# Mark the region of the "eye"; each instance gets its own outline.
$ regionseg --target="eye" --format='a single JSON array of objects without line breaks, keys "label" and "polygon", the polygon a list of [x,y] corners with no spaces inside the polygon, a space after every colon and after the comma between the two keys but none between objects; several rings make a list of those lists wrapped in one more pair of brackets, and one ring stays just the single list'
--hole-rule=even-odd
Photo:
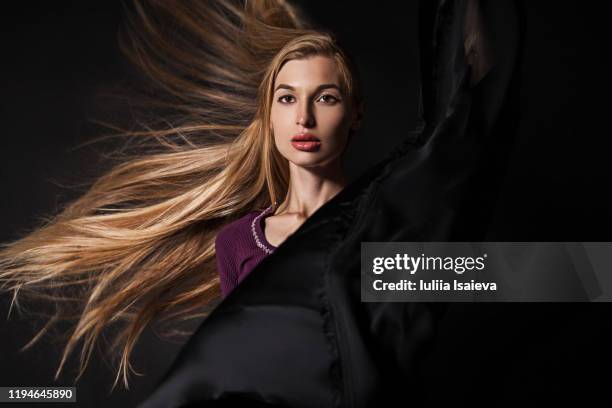
[{"label": "eye", "polygon": [[338,102],[339,102],[339,98],[331,94],[324,94],[319,97],[319,100],[321,100],[326,104],[332,105]]},{"label": "eye", "polygon": [[288,104],[293,102],[295,98],[291,95],[287,94],[288,95],[283,95],[278,98],[277,101],[280,103],[284,104]]}]

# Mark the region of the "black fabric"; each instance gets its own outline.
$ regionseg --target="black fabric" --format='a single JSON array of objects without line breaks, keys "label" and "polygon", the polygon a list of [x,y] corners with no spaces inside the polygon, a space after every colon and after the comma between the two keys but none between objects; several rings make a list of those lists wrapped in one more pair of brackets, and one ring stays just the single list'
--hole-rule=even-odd
[{"label": "black fabric", "polygon": [[495,55],[493,67],[481,81],[471,85],[472,69],[466,62],[464,44],[467,1],[454,0],[426,1],[420,6],[423,127],[416,138],[409,138],[390,155],[318,210],[271,255],[267,258],[213,311],[186,345],[154,393],[139,407],[143,408],[249,406],[324,407],[402,406],[446,400],[437,388],[449,385],[453,378],[444,379],[434,369],[445,365],[435,360],[439,352],[441,331],[448,330],[448,318],[456,312],[446,303],[366,303],[360,301],[360,242],[374,241],[447,241],[468,231],[467,220],[485,222],[474,214],[486,211],[486,203],[474,202],[474,196],[467,195],[475,174],[491,163],[481,157],[493,137],[510,143],[514,130],[517,83],[523,24],[519,4],[509,0],[481,3],[480,11],[487,30],[481,32],[493,49],[503,51]]}]

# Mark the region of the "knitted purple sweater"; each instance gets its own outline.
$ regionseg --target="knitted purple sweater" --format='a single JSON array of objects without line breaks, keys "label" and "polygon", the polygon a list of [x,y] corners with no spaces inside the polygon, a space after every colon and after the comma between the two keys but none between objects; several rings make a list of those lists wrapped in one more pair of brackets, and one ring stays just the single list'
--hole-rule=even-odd
[{"label": "knitted purple sweater", "polygon": [[219,231],[215,241],[216,256],[222,294],[224,298],[251,272],[260,261],[277,249],[267,241],[263,232],[265,227],[264,219],[272,214],[272,205],[262,211],[252,211],[243,217],[228,224]]}]

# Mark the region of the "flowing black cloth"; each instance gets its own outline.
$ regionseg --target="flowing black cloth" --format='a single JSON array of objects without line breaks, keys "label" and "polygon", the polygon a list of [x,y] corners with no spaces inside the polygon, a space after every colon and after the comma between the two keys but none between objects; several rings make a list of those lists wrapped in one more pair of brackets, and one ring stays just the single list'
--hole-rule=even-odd
[{"label": "flowing black cloth", "polygon": [[[320,208],[271,255],[267,258],[211,313],[184,348],[154,393],[140,407],[145,408],[244,406],[333,407],[405,406],[416,403],[442,401],[444,382],[428,382],[440,373],[431,372],[442,326],[450,314],[447,304],[409,303],[366,303],[360,301],[360,260],[361,242],[394,241],[448,241],[475,227],[487,209],[487,201],[469,193],[474,177],[491,159],[481,158],[493,138],[499,147],[511,140],[516,124],[518,69],[522,39],[521,9],[511,0],[484,3],[456,0],[426,1],[420,7],[420,38],[422,73],[422,115],[424,126],[415,137],[409,137],[392,154]],[[489,54],[480,56],[481,48],[467,54],[470,6],[479,6],[477,40],[486,43]],[[482,79],[470,61],[483,61],[493,63]]]}]

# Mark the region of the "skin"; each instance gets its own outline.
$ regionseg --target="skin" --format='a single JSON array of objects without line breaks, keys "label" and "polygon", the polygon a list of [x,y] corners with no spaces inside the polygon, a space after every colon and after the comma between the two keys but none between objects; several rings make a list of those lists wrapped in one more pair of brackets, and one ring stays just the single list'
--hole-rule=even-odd
[{"label": "skin", "polygon": [[[347,182],[341,165],[342,153],[348,140],[349,129],[358,129],[360,115],[340,89],[340,72],[334,59],[326,56],[313,56],[308,58],[288,61],[280,70],[275,80],[273,100],[271,110],[271,121],[276,148],[289,161],[290,181],[288,193],[273,215],[265,218],[265,236],[269,243],[277,247],[290,235],[314,212],[343,189]],[[298,150],[291,145],[291,138],[298,133],[312,133],[321,140],[321,148],[314,152],[306,152]],[[336,87],[328,87],[329,83]]]}]

